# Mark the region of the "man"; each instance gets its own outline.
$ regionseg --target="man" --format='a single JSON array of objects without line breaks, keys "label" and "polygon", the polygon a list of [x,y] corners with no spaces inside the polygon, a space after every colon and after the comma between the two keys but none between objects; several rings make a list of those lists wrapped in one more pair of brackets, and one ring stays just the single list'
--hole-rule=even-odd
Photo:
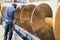
[{"label": "man", "polygon": [[[12,38],[13,31],[12,33],[12,31],[14,18],[14,13],[16,9],[16,5],[17,7],[16,3],[13,3],[12,5],[6,8],[5,15],[5,23],[6,23],[5,27],[4,40],[7,40],[7,36],[8,36],[8,40],[11,40]],[[9,31],[9,36],[8,34]]]}]

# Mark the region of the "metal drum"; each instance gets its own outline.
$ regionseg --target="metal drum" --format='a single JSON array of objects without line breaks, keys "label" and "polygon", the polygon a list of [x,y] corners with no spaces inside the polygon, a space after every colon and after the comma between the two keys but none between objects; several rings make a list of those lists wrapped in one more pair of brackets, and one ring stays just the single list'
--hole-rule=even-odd
[{"label": "metal drum", "polygon": [[16,21],[17,25],[18,25],[27,31],[33,34],[36,34],[34,35],[38,37],[42,40],[55,40],[54,36],[53,27],[52,21],[53,23],[52,18],[52,14],[53,16],[52,10],[48,4],[42,3],[44,4],[41,4],[37,6],[36,6],[32,4],[27,5],[21,10],[22,11],[17,13],[21,13],[19,15],[15,14],[20,17],[18,18],[19,20],[17,23]]},{"label": "metal drum", "polygon": [[25,6],[23,10],[21,12],[20,19],[21,25],[22,23],[22,28],[23,28],[28,31],[28,32],[33,33],[32,27],[31,24],[31,19],[32,13],[34,9],[36,6],[32,4],[28,4],[30,5]]},{"label": "metal drum", "polygon": [[25,6],[26,5],[21,5],[23,6],[19,6],[16,10],[14,14],[14,18],[16,19],[20,19],[20,14],[23,9]]},{"label": "metal drum", "polygon": [[17,19],[21,18],[20,17],[21,8],[19,7],[18,7],[15,12],[14,14],[14,18]]},{"label": "metal drum", "polygon": [[26,5],[21,5],[23,6],[19,6],[16,10],[14,14],[15,23],[16,25],[21,26],[22,24],[20,22],[20,16],[21,12],[25,6]]},{"label": "metal drum", "polygon": [[[35,9],[31,17],[31,22],[32,20],[31,24],[33,31],[36,35],[37,36],[42,40],[54,40],[54,36],[53,27],[52,28],[49,24],[48,26],[48,23],[45,22],[45,18],[48,17],[52,18],[52,11],[49,5],[47,4],[43,4],[45,3],[38,5]],[[49,20],[50,20],[50,19],[49,18]],[[51,23],[52,25],[52,22]]]},{"label": "metal drum", "polygon": [[56,14],[55,23],[55,30],[56,36],[56,40],[60,40],[60,5],[59,7]]}]

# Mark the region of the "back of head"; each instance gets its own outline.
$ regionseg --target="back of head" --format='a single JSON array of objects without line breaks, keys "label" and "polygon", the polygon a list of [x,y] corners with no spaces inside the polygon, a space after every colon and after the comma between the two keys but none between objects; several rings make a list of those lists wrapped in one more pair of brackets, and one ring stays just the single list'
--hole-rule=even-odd
[{"label": "back of head", "polygon": [[17,2],[17,0],[14,0],[14,2]]},{"label": "back of head", "polygon": [[16,3],[11,4],[13,5],[16,10],[17,4]]}]

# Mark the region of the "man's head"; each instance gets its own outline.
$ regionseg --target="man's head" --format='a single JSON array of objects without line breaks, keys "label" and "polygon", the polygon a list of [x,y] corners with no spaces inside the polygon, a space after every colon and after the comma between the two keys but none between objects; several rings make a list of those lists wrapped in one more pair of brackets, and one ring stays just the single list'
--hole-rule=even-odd
[{"label": "man's head", "polygon": [[17,6],[17,4],[15,3],[11,4],[14,6],[15,9]]}]

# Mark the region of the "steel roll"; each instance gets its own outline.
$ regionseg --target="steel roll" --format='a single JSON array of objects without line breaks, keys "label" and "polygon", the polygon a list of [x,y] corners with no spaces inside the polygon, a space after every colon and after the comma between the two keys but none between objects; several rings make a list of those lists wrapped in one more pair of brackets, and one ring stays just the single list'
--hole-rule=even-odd
[{"label": "steel roll", "polygon": [[23,6],[19,6],[16,10],[14,14],[14,18],[16,19],[20,19],[20,14],[23,9],[25,6],[26,5],[21,5]]},{"label": "steel roll", "polygon": [[48,4],[43,3],[41,4],[37,6],[36,6],[32,4],[27,5],[22,9],[20,10],[22,11],[17,13],[21,13],[19,15],[15,14],[20,17],[18,18],[19,20],[20,21],[17,20],[16,24],[18,25],[27,31],[33,34],[34,34],[42,40],[54,40],[55,39],[53,29],[53,24],[52,23],[53,21],[52,18],[53,20],[52,15],[53,15],[52,10]]},{"label": "steel roll", "polygon": [[[35,36],[37,36],[42,40],[54,40],[55,39],[53,30],[52,20],[52,10],[48,4],[43,3],[39,5],[38,5],[33,12],[32,16],[31,17],[31,22],[32,20],[31,24],[33,32],[37,35]],[[50,23],[52,25],[52,26],[48,25]],[[47,20],[48,21],[47,23],[46,20]],[[48,20],[46,19],[50,19]],[[51,21],[52,22],[50,22],[50,21]],[[48,17],[48,18],[47,18],[47,17]]]},{"label": "steel roll", "polygon": [[60,32],[60,5],[59,7],[56,14],[55,21],[55,32],[56,40],[60,40],[60,34],[59,36]]},{"label": "steel roll", "polygon": [[22,28],[23,28],[28,31],[28,32],[33,33],[32,26],[31,25],[31,21],[30,23],[31,19],[32,13],[34,9],[36,6],[32,4],[28,4],[30,5],[25,6],[23,10],[21,12],[20,19],[21,25],[22,23]]}]

